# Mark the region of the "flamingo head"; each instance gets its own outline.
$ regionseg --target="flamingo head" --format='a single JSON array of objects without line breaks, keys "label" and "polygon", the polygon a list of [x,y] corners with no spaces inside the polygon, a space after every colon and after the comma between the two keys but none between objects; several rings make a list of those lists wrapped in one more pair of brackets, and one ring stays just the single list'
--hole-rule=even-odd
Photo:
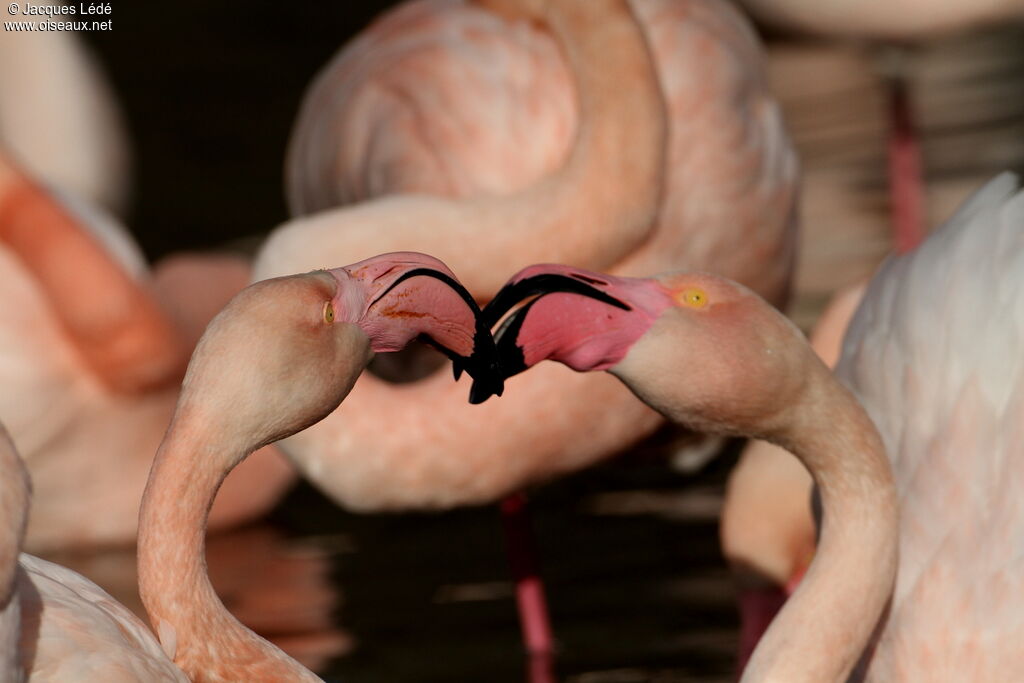
[{"label": "flamingo head", "polygon": [[336,310],[361,327],[370,338],[372,350],[376,352],[399,351],[414,339],[435,347],[451,359],[456,380],[464,370],[475,379],[475,384],[486,388],[486,396],[502,394],[503,382],[498,367],[496,349],[489,329],[479,317],[480,310],[473,298],[444,263],[435,258],[415,252],[394,252],[329,271],[338,280],[338,294],[333,301]]},{"label": "flamingo head", "polygon": [[619,377],[644,401],[667,416],[694,429],[716,433],[767,434],[782,423],[773,421],[780,405],[801,390],[799,365],[806,355],[792,349],[802,336],[797,328],[750,290],[726,279],[702,273],[676,272],[643,279],[612,276],[561,265],[531,265],[513,277],[484,309],[482,319],[491,327],[517,305],[523,303],[503,320],[495,336],[503,377],[510,377],[548,358],[580,371],[607,370]]},{"label": "flamingo head", "polygon": [[413,252],[381,255],[346,267],[264,280],[243,289],[211,322],[194,351],[183,385],[178,412],[208,422],[204,415],[224,416],[217,426],[255,449],[306,428],[332,412],[346,396],[374,352],[398,350],[417,338],[436,346],[462,366],[492,394],[500,394],[502,385],[491,332],[478,321],[476,304],[441,261]]}]

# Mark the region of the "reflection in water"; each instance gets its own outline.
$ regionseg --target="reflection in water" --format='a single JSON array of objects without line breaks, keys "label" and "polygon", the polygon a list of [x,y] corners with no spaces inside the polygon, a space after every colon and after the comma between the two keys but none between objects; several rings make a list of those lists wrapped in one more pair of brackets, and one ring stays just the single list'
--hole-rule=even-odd
[{"label": "reflection in water", "polygon": [[[731,457],[725,457],[697,475],[682,477],[668,469],[663,446],[674,442],[663,434],[629,457],[538,489],[532,495],[536,532],[555,630],[559,681],[727,681],[732,679],[737,638],[732,585],[718,550],[716,510]],[[498,512],[494,506],[423,515],[350,515],[340,511],[306,487],[299,487],[277,512],[276,520],[300,534],[348,538],[351,552],[335,555],[334,580],[345,591],[342,619],[357,643],[351,652],[320,672],[337,680],[431,682],[524,681],[526,667]]]},{"label": "reflection in water", "polygon": [[[494,506],[423,515],[353,515],[340,510],[308,486],[298,486],[264,523],[207,539],[210,580],[228,608],[244,623],[329,680],[437,683],[523,681],[526,669],[498,511]],[[715,510],[730,457],[717,461],[698,475],[682,477],[667,468],[663,435],[630,456],[534,491],[532,497],[537,537],[556,638],[558,680],[592,683],[731,681],[736,638],[732,587],[718,550]],[[132,610],[144,614],[137,594],[134,550],[65,553],[50,557],[92,578]]]},{"label": "reflection in water", "polygon": [[[259,524],[231,532],[211,535],[207,541],[207,557],[211,582],[227,608],[243,623],[281,648],[310,668],[320,670],[333,658],[350,651],[353,640],[334,623],[339,600],[338,592],[330,583],[330,554],[345,545],[335,541],[330,549],[313,538],[289,538],[280,530],[268,524]],[[146,615],[139,597],[134,549],[115,549],[58,553],[46,557],[91,578],[145,621]]]}]

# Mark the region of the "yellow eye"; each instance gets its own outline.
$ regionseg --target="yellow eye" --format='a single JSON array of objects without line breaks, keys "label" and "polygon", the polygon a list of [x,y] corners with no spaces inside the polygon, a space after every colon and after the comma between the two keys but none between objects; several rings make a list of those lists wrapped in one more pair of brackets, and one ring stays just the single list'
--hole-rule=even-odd
[{"label": "yellow eye", "polygon": [[708,297],[705,291],[699,288],[693,287],[689,287],[678,293],[675,298],[678,303],[695,308],[702,308],[708,303]]},{"label": "yellow eye", "polygon": [[329,301],[325,303],[323,311],[323,318],[326,323],[331,324],[335,321],[335,313],[332,301]]}]

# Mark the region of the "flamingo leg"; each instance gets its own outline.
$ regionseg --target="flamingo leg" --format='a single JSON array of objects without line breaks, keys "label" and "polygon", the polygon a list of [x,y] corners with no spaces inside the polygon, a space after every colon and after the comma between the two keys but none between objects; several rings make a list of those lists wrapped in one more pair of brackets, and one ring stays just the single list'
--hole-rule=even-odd
[{"label": "flamingo leg", "polygon": [[895,248],[898,253],[904,253],[911,250],[922,241],[924,234],[924,189],[919,132],[916,127],[906,79],[897,75],[889,82],[888,101],[890,128],[888,148],[888,177],[891,213]]},{"label": "flamingo leg", "polygon": [[132,391],[159,386],[178,378],[187,360],[187,354],[173,326],[152,295],[130,276],[92,234],[46,192],[0,156],[0,241],[15,253],[35,278],[52,305],[54,316],[60,320],[88,364],[105,383],[118,390]]},{"label": "flamingo leg", "polygon": [[765,631],[788,598],[789,592],[776,585],[768,585],[759,587],[745,587],[738,590],[737,594],[740,622],[740,639],[737,663],[737,679],[741,677],[749,659]]},{"label": "flamingo leg", "polygon": [[515,493],[505,498],[500,506],[508,550],[509,559],[516,587],[516,599],[523,640],[528,658],[528,683],[553,683],[555,679],[553,668],[553,640],[543,583],[540,574],[526,496],[522,493]]}]

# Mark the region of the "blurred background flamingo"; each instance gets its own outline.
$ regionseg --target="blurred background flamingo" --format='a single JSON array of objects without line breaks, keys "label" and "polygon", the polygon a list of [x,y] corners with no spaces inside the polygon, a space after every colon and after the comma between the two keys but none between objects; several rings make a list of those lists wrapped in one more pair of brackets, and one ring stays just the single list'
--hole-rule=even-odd
[{"label": "blurred background flamingo", "polygon": [[[132,541],[135,535],[136,513],[150,458],[170,416],[188,351],[209,319],[246,281],[249,272],[230,257],[178,258],[165,264],[154,279],[128,230],[109,212],[127,203],[127,146],[117,105],[102,74],[74,33],[32,33],[0,32],[0,263],[4,320],[0,328],[0,369],[6,390],[0,395],[0,412],[21,448],[37,488],[26,543],[32,549]],[[267,510],[293,478],[289,467],[270,452],[254,461],[240,476],[238,494],[218,505],[214,525],[232,524]]]},{"label": "blurred background flamingo", "polygon": [[[135,535],[137,510],[150,460],[173,410],[185,347],[175,322],[159,301],[144,271],[134,273],[123,266],[80,220],[12,166],[0,161],[0,277],[5,315],[0,331],[0,367],[6,389],[0,397],[0,411],[22,448],[37,491],[26,542],[29,548],[55,548],[70,545],[129,542]],[[292,480],[291,468],[270,450],[241,473],[214,515],[215,525],[232,524],[267,510]],[[206,287],[204,298],[229,296],[244,283],[226,281],[219,292]],[[193,316],[187,330],[201,329],[216,303]]]},{"label": "blurred background flamingo", "polygon": [[887,78],[889,131],[888,157],[889,197],[897,250],[910,249],[919,242],[928,224],[924,182],[925,174],[920,125],[915,104],[915,77],[920,70],[908,49],[920,41],[956,31],[965,31],[1016,20],[1024,20],[1024,3],[1019,0],[1003,0],[981,3],[970,0],[949,0],[924,6],[908,3],[893,5],[882,2],[838,2],[822,8],[819,4],[802,0],[743,0],[743,4],[757,17],[769,25],[787,30],[844,39],[871,41],[881,54],[878,63],[883,76]]},{"label": "blurred background flamingo", "polygon": [[91,52],[77,33],[66,31],[32,33],[0,30],[0,140],[12,155],[22,160],[31,174],[88,202],[122,216],[129,199],[131,156],[122,114],[108,80]]},{"label": "blurred background flamingo", "polygon": [[[625,84],[599,72],[608,57],[562,38],[568,62],[561,58],[551,35],[521,23],[510,26],[469,3],[449,0],[419,0],[400,5],[365,31],[323,69],[306,98],[290,143],[287,172],[288,194],[293,211],[301,215],[376,196],[397,193],[422,193],[458,197],[494,196],[521,191],[548,174],[563,181],[578,159],[610,153],[590,141],[591,130],[603,119],[618,115],[620,127],[630,123],[610,89]],[[724,2],[644,0],[633,5],[650,47],[668,115],[665,184],[653,237],[677,259],[688,258],[729,269],[777,303],[785,300],[792,264],[794,159],[774,102],[766,90],[759,46],[746,21]],[[602,241],[618,239],[620,247],[597,257],[614,265],[647,252],[622,238],[595,233]],[[722,247],[734,234],[752,240],[749,250]],[[597,201],[591,196],[588,202],[576,200],[580,218]],[[631,92],[638,97],[641,78],[620,68],[617,73],[634,76]],[[757,192],[740,197],[743,183],[753,183]],[[477,293],[483,298],[494,293],[491,285]],[[703,70],[693,67],[697,55],[703,56]],[[563,238],[549,235],[553,251]],[[708,164],[699,175],[692,170],[696,163]],[[515,6],[511,3],[486,2],[483,6]],[[732,150],[731,162],[716,151]],[[580,174],[578,182],[595,182]],[[474,264],[467,270],[489,270]]]},{"label": "blurred background flamingo", "polygon": [[[722,2],[637,2],[633,8],[652,50],[654,74],[640,40],[622,29],[630,20],[628,3],[589,3],[586,14],[571,3],[552,3],[543,16],[551,31],[523,22],[510,23],[467,2],[416,2],[404,4],[369,28],[322,71],[307,96],[290,144],[287,174],[290,204],[302,216],[275,231],[256,260],[255,278],[306,269],[324,260],[342,262],[390,248],[415,248],[438,254],[457,267],[468,287],[481,301],[492,295],[508,270],[535,260],[569,260],[584,265],[635,272],[687,264],[729,272],[781,305],[787,297],[794,256],[796,163],[775,104],[766,91],[757,42],[742,18]],[[574,377],[555,367],[516,381],[527,385],[496,405],[469,407],[434,362],[388,372],[405,383],[391,384],[366,374],[336,415],[283,444],[311,479],[345,505],[358,510],[430,508],[484,502],[610,456],[655,429],[657,417],[604,377]],[[380,427],[390,414],[405,414],[410,428],[398,432]],[[525,12],[515,2],[480,4],[514,14]],[[545,650],[544,635],[527,636],[529,650]],[[662,107],[668,110],[668,139],[658,136]],[[653,192],[664,172],[661,196]]]}]

